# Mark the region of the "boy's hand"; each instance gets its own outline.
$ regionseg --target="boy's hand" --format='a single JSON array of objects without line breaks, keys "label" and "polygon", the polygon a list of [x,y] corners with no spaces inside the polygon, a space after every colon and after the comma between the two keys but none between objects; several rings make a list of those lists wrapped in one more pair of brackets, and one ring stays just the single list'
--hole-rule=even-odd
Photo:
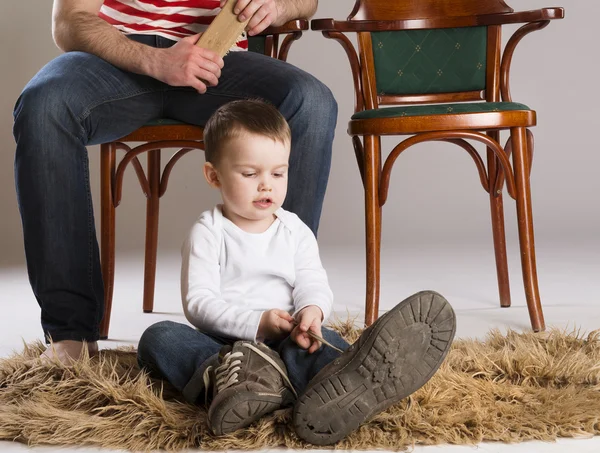
[{"label": "boy's hand", "polygon": [[323,315],[322,310],[317,306],[311,305],[302,309],[297,315],[297,325],[292,332],[291,335],[292,340],[300,347],[304,349],[308,349],[308,353],[312,353],[319,349],[322,343],[308,335],[307,331],[309,330],[322,338],[321,326]]},{"label": "boy's hand", "polygon": [[288,335],[292,330],[294,326],[293,322],[294,320],[292,316],[286,311],[278,309],[273,309],[263,312],[259,325],[257,336],[258,337],[264,340],[278,340]]}]

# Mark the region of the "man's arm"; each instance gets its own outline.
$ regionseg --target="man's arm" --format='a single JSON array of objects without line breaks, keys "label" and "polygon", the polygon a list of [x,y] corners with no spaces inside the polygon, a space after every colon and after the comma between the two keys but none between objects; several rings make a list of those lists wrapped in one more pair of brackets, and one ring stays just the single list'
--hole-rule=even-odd
[{"label": "man's arm", "polygon": [[277,26],[282,25],[289,21],[297,19],[309,19],[316,13],[318,1],[316,0],[276,0],[276,2],[281,11],[281,20],[273,24]]},{"label": "man's arm", "polygon": [[185,38],[172,47],[159,49],[138,43],[127,38],[117,29],[97,16],[104,0],[54,0],[53,9],[53,37],[57,46],[66,52],[73,51],[82,51],[95,55],[124,70],[153,77],[173,86],[191,86],[202,93],[206,91],[207,85],[216,85],[224,62],[214,52],[194,46],[199,36]]}]

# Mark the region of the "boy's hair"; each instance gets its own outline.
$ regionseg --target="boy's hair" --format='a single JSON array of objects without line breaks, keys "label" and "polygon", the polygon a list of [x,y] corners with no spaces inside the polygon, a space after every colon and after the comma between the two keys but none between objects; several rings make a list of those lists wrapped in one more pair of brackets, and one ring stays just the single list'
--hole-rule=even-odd
[{"label": "boy's hair", "polygon": [[249,99],[229,102],[216,110],[205,125],[204,132],[205,157],[206,161],[214,164],[218,161],[221,147],[229,140],[240,135],[240,133],[247,132],[267,137],[282,143],[291,143],[291,132],[287,121],[275,107],[262,101]]}]

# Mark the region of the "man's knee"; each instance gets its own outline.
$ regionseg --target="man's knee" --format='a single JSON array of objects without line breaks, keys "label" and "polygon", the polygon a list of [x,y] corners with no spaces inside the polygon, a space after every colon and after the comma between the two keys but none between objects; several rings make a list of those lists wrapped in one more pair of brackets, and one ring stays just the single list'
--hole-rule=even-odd
[{"label": "man's knee", "polygon": [[15,122],[15,130],[19,130],[21,127],[28,128],[30,133],[33,131],[39,131],[46,124],[49,117],[56,114],[62,107],[61,103],[56,91],[47,86],[44,82],[34,83],[32,80],[25,88],[16,102],[13,114]]},{"label": "man's knee", "polygon": [[314,77],[306,73],[300,72],[293,77],[289,78],[286,84],[287,94],[285,102],[291,104],[296,114],[306,115],[319,122],[335,120],[337,117],[337,103],[330,89],[324,84]]},{"label": "man's knee", "polygon": [[15,123],[15,137],[19,131],[27,131],[30,135],[42,136],[58,129],[66,130],[78,137],[84,133],[80,122],[88,106],[89,94],[98,92],[86,75],[92,70],[93,57],[83,52],[68,52],[50,62],[35,75],[23,90],[17,101],[13,112]]},{"label": "man's knee", "polygon": [[[69,80],[57,75],[45,76],[40,72],[24,89],[16,102],[13,114],[15,122],[14,126],[16,139],[21,132],[44,137],[51,129],[62,128],[68,128],[70,124],[77,129],[80,127],[77,121],[77,99],[74,86]],[[75,129],[74,133],[79,134],[80,131]]]}]

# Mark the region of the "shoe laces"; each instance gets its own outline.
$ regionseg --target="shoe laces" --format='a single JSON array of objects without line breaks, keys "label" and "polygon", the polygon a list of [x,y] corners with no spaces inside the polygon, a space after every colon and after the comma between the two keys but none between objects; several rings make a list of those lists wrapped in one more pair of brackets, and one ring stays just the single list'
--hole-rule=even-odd
[{"label": "shoe laces", "polygon": [[[245,354],[241,351],[230,352],[224,355],[222,364],[214,368],[215,376],[215,382],[217,393],[226,389],[239,382],[239,372],[241,369],[242,360],[241,359]],[[271,357],[257,347],[249,343],[242,343],[241,346],[252,350],[275,368],[279,372],[287,386],[293,393],[296,398],[298,396],[286,373],[282,369]],[[208,399],[208,390],[210,383],[210,372],[214,367],[208,366],[204,372],[203,377],[205,388],[205,395],[207,401]]]}]

